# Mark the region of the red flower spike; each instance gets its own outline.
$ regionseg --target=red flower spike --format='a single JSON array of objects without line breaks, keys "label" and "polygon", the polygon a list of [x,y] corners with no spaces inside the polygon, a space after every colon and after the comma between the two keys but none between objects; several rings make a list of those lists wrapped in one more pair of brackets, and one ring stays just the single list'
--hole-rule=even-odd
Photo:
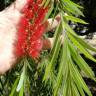
[{"label": "red flower spike", "polygon": [[34,4],[33,6],[34,12],[38,12],[39,6],[38,8],[38,4]]},{"label": "red flower spike", "polygon": [[29,20],[33,18],[34,16],[34,14],[32,10],[28,10],[28,12],[27,10],[25,15],[27,19],[28,17]]},{"label": "red flower spike", "polygon": [[33,4],[34,0],[27,0],[28,4],[28,5]]},{"label": "red flower spike", "polygon": [[23,17],[20,19],[19,27],[20,26],[22,26],[24,29],[27,25],[28,27],[28,22],[27,18]]},{"label": "red flower spike", "polygon": [[22,11],[24,15],[21,19],[19,23],[18,34],[17,32],[18,39],[16,45],[16,51],[15,49],[17,56],[21,56],[21,57],[27,54],[28,56],[28,53],[30,57],[31,56],[33,58],[37,58],[40,54],[40,52],[42,48],[43,44],[42,40],[42,36],[45,30],[44,28],[45,28],[43,24],[42,23],[44,19],[45,15],[47,12],[47,10],[42,7],[39,6],[39,4],[43,1],[41,0],[37,0],[36,2],[33,0],[28,0],[28,3],[27,4]]},{"label": "red flower spike", "polygon": [[40,54],[39,53],[37,50],[33,50],[29,52],[29,56],[31,56],[33,58],[38,58]]},{"label": "red flower spike", "polygon": [[36,31],[35,29],[35,32],[32,37],[33,39],[37,40],[39,37],[40,39],[44,32],[44,27],[43,26],[39,26],[39,28],[38,26]]},{"label": "red flower spike", "polygon": [[30,50],[34,49],[40,51],[42,48],[43,43],[41,39],[33,42],[31,42],[30,49]]},{"label": "red flower spike", "polygon": [[37,0],[37,3],[40,4],[42,3],[42,0]]},{"label": "red flower spike", "polygon": [[16,45],[15,53],[17,57],[22,57],[24,54],[25,53],[24,50],[23,51],[19,43]]}]

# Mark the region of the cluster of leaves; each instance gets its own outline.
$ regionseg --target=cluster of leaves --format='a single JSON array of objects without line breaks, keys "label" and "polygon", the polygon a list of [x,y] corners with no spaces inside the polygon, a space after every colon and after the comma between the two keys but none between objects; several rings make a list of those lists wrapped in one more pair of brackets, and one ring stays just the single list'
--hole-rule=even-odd
[{"label": "cluster of leaves", "polygon": [[52,90],[50,86],[46,86],[49,84],[45,85],[46,84],[42,83],[43,75],[44,75],[44,71],[42,72],[41,72],[39,67],[38,66],[35,62],[35,61],[30,58],[32,57],[29,57],[22,59],[21,63],[20,61],[19,61],[16,67],[11,70],[3,76],[1,76],[0,81],[0,96],[51,96],[52,92],[51,90]]},{"label": "cluster of leaves", "polygon": [[96,22],[95,17],[96,19],[96,5],[95,0],[88,0],[90,1],[86,0],[71,0],[74,1],[76,3],[80,4],[82,7],[83,5],[83,7],[82,11],[85,17],[81,17],[80,15],[80,19],[81,18],[87,22],[89,23],[87,24],[79,24],[81,23],[74,24],[74,29],[75,29],[77,34],[80,35],[86,35],[91,33],[91,34],[95,32],[96,32],[96,27],[95,29]]},{"label": "cluster of leaves", "polygon": [[[48,62],[50,62],[46,65],[45,74],[43,79],[46,83],[49,79],[50,80],[53,90],[53,96],[61,96],[59,95],[66,96],[85,96],[85,92],[88,96],[92,96],[92,95],[89,89],[83,79],[80,73],[82,70],[84,73],[84,74],[95,81],[96,81],[94,73],[92,70],[84,60],[81,56],[80,54],[83,53],[86,57],[95,62],[96,62],[96,59],[91,55],[90,51],[92,51],[96,52],[96,49],[92,47],[75,34],[75,33],[72,28],[68,25],[69,21],[76,22],[84,24],[88,24],[82,20],[78,18],[75,17],[80,16],[84,16],[82,12],[80,10],[82,7],[74,3],[70,0],[61,0],[55,1],[53,0],[52,4],[51,13],[55,3],[58,7],[56,11],[59,10],[60,13],[59,13],[61,17],[61,21],[57,28],[55,32],[54,39],[55,37],[54,44],[54,45],[50,53],[49,59]],[[58,57],[59,61],[57,64],[56,62]],[[66,14],[67,12],[67,16]],[[60,39],[62,38],[62,40]],[[57,67],[58,65],[58,69]],[[61,36],[62,34],[62,37]]]}]

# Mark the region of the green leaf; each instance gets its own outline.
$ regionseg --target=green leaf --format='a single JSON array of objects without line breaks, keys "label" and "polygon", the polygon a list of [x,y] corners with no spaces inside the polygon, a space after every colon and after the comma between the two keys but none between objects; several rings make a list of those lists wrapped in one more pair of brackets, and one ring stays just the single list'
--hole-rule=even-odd
[{"label": "green leaf", "polygon": [[16,91],[19,92],[23,85],[25,76],[25,64],[23,67],[23,72],[21,74],[18,86],[17,87]]},{"label": "green leaf", "polygon": [[52,58],[48,65],[46,66],[45,73],[43,80],[45,80],[49,78],[50,76],[51,78],[52,65],[54,68],[54,64],[58,56],[60,47],[61,45],[61,40],[60,38],[57,42],[56,47],[53,54]]},{"label": "green leaf", "polygon": [[[44,23],[46,21],[52,12],[54,8],[54,3],[53,1],[50,5],[50,9],[48,11],[47,15],[45,16]],[[47,0],[45,0],[45,1],[46,1]]]},{"label": "green leaf", "polygon": [[[82,16],[84,16],[83,12],[79,9],[80,7],[80,6],[74,3],[70,0],[64,0],[67,1],[68,5],[71,7],[71,11],[72,9],[77,13],[74,13]],[[78,9],[78,7],[79,7],[79,8]],[[77,16],[77,15],[76,14],[76,16]]]},{"label": "green leaf", "polygon": [[[65,29],[69,32],[70,32],[70,33],[81,45],[90,50],[96,52],[96,48],[94,48],[83,40],[76,34],[75,33],[69,25],[63,21],[63,25]],[[63,17],[63,19],[64,19],[64,18]]]},{"label": "green leaf", "polygon": [[69,96],[67,95],[68,87],[68,81],[67,83],[68,78],[65,78],[65,81],[63,87],[63,96]]},{"label": "green leaf", "polygon": [[75,83],[77,88],[81,95],[81,96],[85,96],[85,94],[79,81],[73,77],[74,81],[74,83]]},{"label": "green leaf", "polygon": [[52,17],[52,24],[50,25],[52,25],[56,15],[57,15],[58,7],[59,4],[58,3],[55,5],[56,7],[54,11],[54,14],[53,12],[51,19]]},{"label": "green leaf", "polygon": [[54,36],[54,42],[53,47],[51,51],[51,56],[53,54],[56,46],[56,44],[58,40],[58,38],[59,40],[62,32],[62,24],[61,23],[57,26]]},{"label": "green leaf", "polygon": [[[75,32],[73,30],[68,24],[68,23],[65,22],[67,21],[66,18],[64,18],[62,19],[63,27],[64,29],[69,32],[77,36]],[[62,12],[62,14],[63,14],[63,13]]]},{"label": "green leaf", "polygon": [[27,59],[25,59],[26,64],[31,72],[32,70],[33,72],[32,68]]},{"label": "green leaf", "polygon": [[14,86],[13,84],[11,92],[9,96],[14,96],[14,93],[16,90],[19,79],[18,77],[15,81]]},{"label": "green leaf", "polygon": [[[61,58],[62,58],[59,66],[59,69],[56,80],[56,84],[54,85],[56,85],[54,91],[54,96],[56,96],[58,92],[59,87],[60,88],[62,81],[62,76],[68,74],[67,73],[67,69],[66,71],[67,67],[66,69],[67,63],[68,58],[67,60],[68,57],[67,54],[68,49],[67,51],[68,44],[66,43],[68,43],[66,38],[64,39],[63,50],[63,54]],[[64,71],[63,72],[63,70],[64,70]],[[65,77],[66,76],[64,76],[64,77]]]},{"label": "green leaf", "polygon": [[74,95],[72,96],[80,96],[80,94],[76,86],[72,81],[71,84],[72,88],[72,92]]},{"label": "green leaf", "polygon": [[63,2],[63,5],[62,6],[68,11],[72,13],[72,14],[77,16],[78,15],[84,16],[82,12],[81,13],[80,9],[77,9],[79,8],[75,5],[69,0],[61,0],[61,5]]},{"label": "green leaf", "polygon": [[24,86],[23,84],[20,90],[19,95],[19,96],[23,96]]},{"label": "green leaf", "polygon": [[88,50],[77,41],[76,38],[72,37],[74,36],[72,35],[68,32],[67,32],[70,39],[74,44],[76,46],[77,46],[80,51],[87,57],[93,61],[96,62],[96,59],[90,54]]},{"label": "green leaf", "polygon": [[83,59],[77,51],[79,50],[76,50],[76,49],[73,44],[70,43],[69,46],[72,56],[73,59],[80,68],[80,69],[84,71],[86,75],[90,77],[92,79],[96,78],[95,77],[95,74],[94,73],[90,67],[88,65]]},{"label": "green leaf", "polygon": [[[69,63],[68,64],[69,64],[69,68],[70,68],[70,76],[71,76],[72,80],[73,83],[76,84],[76,86],[81,95],[81,96],[85,96],[84,90],[83,92],[82,85],[80,84],[79,79],[77,78],[77,76],[74,76],[75,75],[74,70],[73,70],[72,65],[74,64],[71,57],[71,52],[69,48],[70,55],[69,55]],[[76,77],[76,78],[75,78]],[[66,96],[66,95],[65,95]]]},{"label": "green leaf", "polygon": [[84,20],[77,18],[73,16],[68,16],[68,15],[64,17],[68,20],[70,20],[74,22],[84,24],[89,24],[84,21]]},{"label": "green leaf", "polygon": [[[78,83],[79,87],[83,88],[86,93],[90,96],[92,96],[92,95],[89,89],[81,76],[77,68],[74,63],[73,63],[71,59],[70,58],[71,70],[71,71],[74,77],[73,76],[74,82]],[[85,94],[81,95],[84,96],[84,95]]]},{"label": "green leaf", "polygon": [[[62,82],[63,86],[62,84],[63,88],[63,96],[69,96],[67,94],[69,90],[68,87],[68,83],[69,77],[68,79],[69,75],[69,72],[68,61],[66,62],[66,66],[62,66],[63,68],[63,74],[62,72],[63,76],[63,81]],[[63,61],[63,63],[64,63],[64,62]]]},{"label": "green leaf", "polygon": [[96,52],[96,48],[93,47],[83,40],[78,36],[75,35],[71,33],[74,38],[76,38],[76,39],[81,45],[90,50]]},{"label": "green leaf", "polygon": [[56,33],[55,38],[55,40],[54,45],[50,54],[51,58],[52,56],[51,60],[50,60],[48,65],[46,66],[45,73],[43,80],[47,79],[51,76],[52,66],[54,67],[54,64],[58,56],[61,45],[61,41],[60,34],[62,29],[61,28],[63,27],[59,26],[62,24],[59,24],[58,28],[57,29],[55,35]]},{"label": "green leaf", "polygon": [[46,1],[44,5],[44,9],[45,8],[49,5],[50,1],[51,0],[44,0]]},{"label": "green leaf", "polygon": [[[80,51],[87,57],[93,61],[96,62],[96,60],[90,53],[86,48],[88,48],[95,51],[95,49],[89,46],[88,45],[87,43],[86,45],[87,47],[82,46],[84,45],[86,43],[81,40],[81,41],[80,40],[79,38],[79,41],[81,42],[83,42],[81,43],[80,44],[77,40],[77,36],[67,23],[66,24],[63,20],[63,24],[64,28],[68,31],[67,33],[70,39],[74,44],[76,46],[77,46]],[[63,19],[64,19],[64,18],[63,17]],[[82,45],[82,44],[83,44],[83,45]]]},{"label": "green leaf", "polygon": [[70,0],[71,4],[81,9],[83,9],[83,7],[82,6],[77,4]]}]

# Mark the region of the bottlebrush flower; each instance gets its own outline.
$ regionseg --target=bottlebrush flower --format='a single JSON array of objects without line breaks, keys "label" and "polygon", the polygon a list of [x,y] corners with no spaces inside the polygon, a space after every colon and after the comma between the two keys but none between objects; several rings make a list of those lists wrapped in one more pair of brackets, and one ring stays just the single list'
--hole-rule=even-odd
[{"label": "bottlebrush flower", "polygon": [[22,16],[20,21],[18,25],[19,25],[18,31],[17,35],[18,39],[16,43],[16,52],[17,56],[21,56],[28,55],[32,57],[33,58],[34,58],[38,57],[42,48],[42,36],[44,32],[45,29],[44,24],[42,24],[43,21],[46,13],[47,11],[47,9],[45,9],[42,7],[38,5],[43,1],[41,0],[36,0],[38,1],[32,0],[28,0],[28,3],[27,4],[22,11],[22,12],[24,15]]}]

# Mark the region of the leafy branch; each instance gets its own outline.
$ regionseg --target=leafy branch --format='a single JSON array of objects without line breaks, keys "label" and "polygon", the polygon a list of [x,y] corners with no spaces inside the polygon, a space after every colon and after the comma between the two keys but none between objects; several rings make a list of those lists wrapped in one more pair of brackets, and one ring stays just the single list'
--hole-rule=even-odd
[{"label": "leafy branch", "polygon": [[[53,96],[59,96],[57,95],[68,96],[85,96],[85,93],[89,95],[87,96],[92,96],[92,95],[89,89],[83,79],[80,73],[81,71],[85,71],[84,72],[87,76],[95,81],[96,81],[94,73],[92,70],[81,56],[80,54],[83,53],[86,57],[95,62],[96,62],[96,60],[90,53],[90,51],[92,51],[96,52],[96,49],[92,47],[84,41],[79,37],[78,36],[70,26],[68,23],[69,21],[83,23],[81,24],[85,24],[87,23],[75,16],[84,16],[82,12],[80,10],[82,7],[74,3],[70,0],[58,0],[58,2],[57,2],[59,6],[58,8],[59,14],[60,12],[61,21],[57,28],[58,31],[55,32],[55,37],[54,35],[55,40],[54,41],[54,45],[51,51],[50,56],[51,54],[51,59],[49,59],[49,65],[48,63],[45,70],[45,74],[43,79],[45,82],[49,80],[51,82],[53,89]],[[61,33],[63,38],[62,45],[61,47],[60,37]],[[58,57],[59,60],[58,63],[56,62]],[[67,16],[64,14],[67,13]],[[58,28],[59,26],[60,28],[60,29]],[[58,66],[58,68],[55,67]],[[59,52],[60,50],[60,54]]]}]

